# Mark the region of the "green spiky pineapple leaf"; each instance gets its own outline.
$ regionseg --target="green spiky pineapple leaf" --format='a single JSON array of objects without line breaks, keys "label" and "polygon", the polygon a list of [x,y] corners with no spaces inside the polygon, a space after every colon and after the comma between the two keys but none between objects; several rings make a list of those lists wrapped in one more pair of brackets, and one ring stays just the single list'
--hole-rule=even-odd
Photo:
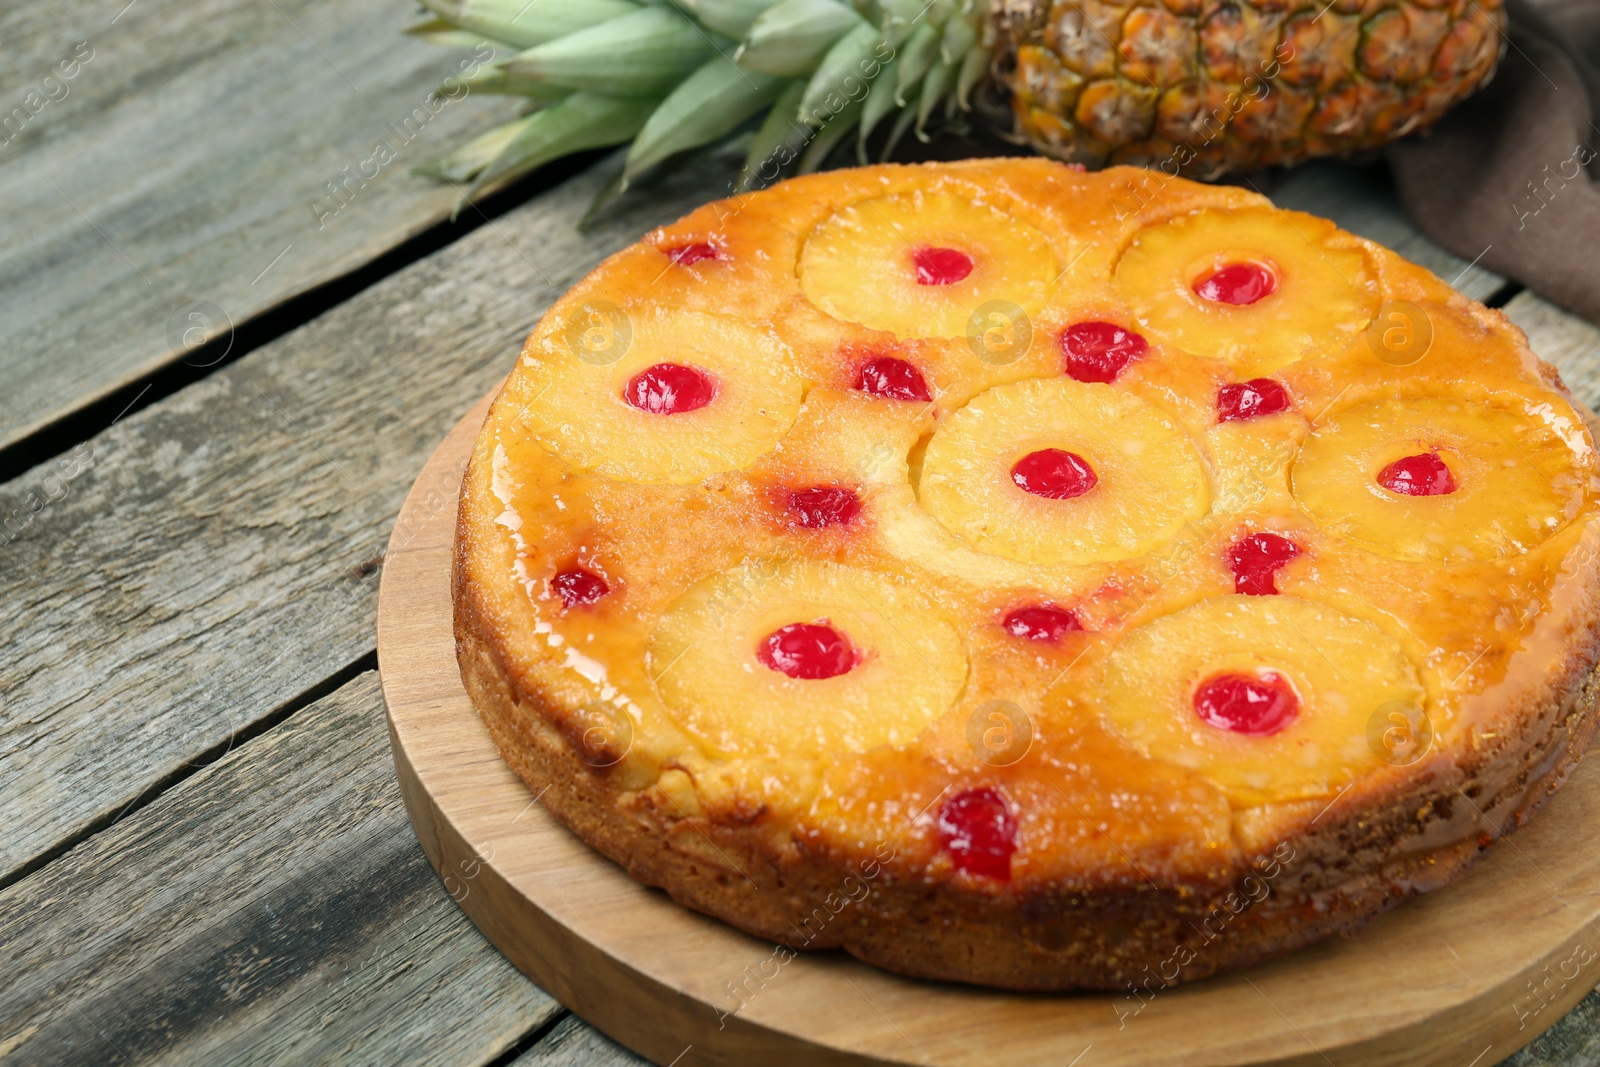
[{"label": "green spiky pineapple leaf", "polygon": [[811,73],[837,40],[856,29],[870,27],[852,8],[835,0],[781,0],[761,14],[747,31],[734,57],[735,63],[747,69],[775,75],[798,77]]},{"label": "green spiky pineapple leaf", "polygon": [[690,152],[741,137],[751,140],[737,187],[747,189],[773,181],[787,170],[814,170],[853,132],[863,160],[868,142],[892,115],[883,150],[885,157],[912,127],[925,140],[934,116],[966,107],[969,94],[988,67],[985,0],[582,0],[422,0],[431,17],[410,31],[426,41],[471,47],[492,44],[495,56],[456,79],[470,92],[523,97],[533,114],[485,133],[415,173],[468,186],[464,199],[574,151],[632,142],[623,169],[602,200]]},{"label": "green spiky pineapple leaf", "polygon": [[632,0],[420,0],[436,16],[437,20],[519,49],[527,49],[589,28],[640,9]]}]

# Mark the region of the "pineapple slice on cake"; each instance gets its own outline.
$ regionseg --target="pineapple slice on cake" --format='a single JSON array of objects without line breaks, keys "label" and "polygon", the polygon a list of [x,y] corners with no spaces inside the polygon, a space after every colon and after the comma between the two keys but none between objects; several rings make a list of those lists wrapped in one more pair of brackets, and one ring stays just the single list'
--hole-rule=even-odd
[{"label": "pineapple slice on cake", "polygon": [[894,333],[898,338],[959,337],[971,331],[974,316],[988,305],[1008,304],[1030,317],[1037,314],[1061,269],[1043,233],[991,205],[974,203],[953,191],[919,191],[872,198],[845,207],[818,225],[804,243],[798,269],[802,289],[812,303],[835,318]]},{"label": "pineapple slice on cake", "polygon": [[1243,377],[1263,375],[1310,356],[1338,353],[1356,339],[1372,319],[1380,303],[1371,269],[1361,248],[1327,220],[1266,206],[1224,210],[1204,209],[1172,218],[1141,230],[1116,264],[1114,286],[1152,335],[1195,354],[1224,359]]},{"label": "pineapple slice on cake", "polygon": [[1104,719],[1143,755],[1192,769],[1245,805],[1320,797],[1381,766],[1368,737],[1370,723],[1396,709],[1426,709],[1427,693],[1397,639],[1373,624],[1312,601],[1292,597],[1233,594],[1202,600],[1133,631],[1107,656],[1094,705]]},{"label": "pineapple slice on cake", "polygon": [[1386,397],[1354,404],[1321,419],[1303,443],[1290,471],[1291,489],[1303,509],[1325,529],[1393,558],[1412,561],[1465,562],[1523,554],[1563,527],[1580,511],[1595,486],[1594,452],[1584,443],[1576,416],[1545,399],[1535,403],[1513,393],[1488,393],[1437,382],[1435,394]]},{"label": "pineapple slice on cake", "polygon": [[877,572],[827,562],[790,558],[753,561],[701,580],[676,600],[657,624],[648,643],[648,665],[658,693],[684,726],[718,750],[746,755],[834,758],[884,745],[908,745],[926,725],[953,705],[967,681],[968,665],[962,638],[932,603],[916,591]]},{"label": "pineapple slice on cake", "polygon": [[597,472],[611,478],[640,483],[693,483],[715,473],[743,468],[773,447],[796,419],[804,385],[786,346],[770,333],[731,317],[683,309],[639,308],[628,311],[602,300],[572,300],[546,318],[524,351],[524,360],[537,368],[544,387],[525,403],[521,418],[537,440],[581,470]]},{"label": "pineapple slice on cake", "polygon": [[1137,397],[1106,384],[1077,382],[1065,377],[1022,381],[992,388],[951,415],[931,438],[922,461],[919,489],[921,503],[942,525],[982,552],[1034,564],[1107,562],[1146,554],[1209,510],[1212,492],[1206,466],[1195,444],[1174,419]]}]

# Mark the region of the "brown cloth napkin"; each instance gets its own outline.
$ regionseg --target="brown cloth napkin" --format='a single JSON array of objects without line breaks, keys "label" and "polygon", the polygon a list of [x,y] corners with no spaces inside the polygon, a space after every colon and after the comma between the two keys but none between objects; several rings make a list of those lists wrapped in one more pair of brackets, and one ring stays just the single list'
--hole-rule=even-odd
[{"label": "brown cloth napkin", "polygon": [[1405,210],[1432,240],[1455,254],[1508,277],[1590,321],[1600,323],[1600,192],[1589,175],[1600,171],[1600,130],[1594,122],[1600,97],[1600,0],[1547,0],[1535,9],[1523,0],[1507,0],[1510,23],[1509,46],[1490,85],[1448,114],[1430,133],[1394,144],[1387,152]]}]

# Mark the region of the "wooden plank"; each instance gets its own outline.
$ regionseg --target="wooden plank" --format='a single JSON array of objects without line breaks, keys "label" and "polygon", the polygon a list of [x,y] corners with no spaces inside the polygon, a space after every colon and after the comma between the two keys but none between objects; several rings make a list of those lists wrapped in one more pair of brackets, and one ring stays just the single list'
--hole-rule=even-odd
[{"label": "wooden plank", "polygon": [[482,939],[444,889],[416,843],[394,781],[376,676],[369,671],[192,777],[125,821],[0,894],[0,1055],[9,1063],[487,1063],[561,1010]]},{"label": "wooden plank", "polygon": [[[648,1062],[610,1039],[579,1018],[568,1014],[536,1044],[514,1061],[515,1067],[648,1067]],[[1522,1050],[1499,1063],[1499,1067],[1591,1067],[1600,1061],[1600,990],[1591,994],[1555,1026]],[[1476,1067],[1496,1067],[1495,1061],[1482,1061]]]},{"label": "wooden plank", "polygon": [[530,328],[551,300],[605,255],[713,195],[728,174],[711,166],[689,170],[592,231],[580,234],[573,225],[611,171],[586,175],[409,268],[316,320],[14,481],[0,497],[0,647],[0,812],[10,830],[0,841],[0,879],[122,807],[199,755],[370,650],[378,566],[398,507],[427,455],[461,414],[503,377]]},{"label": "wooden plank", "polygon": [[[1600,1061],[1600,990],[1590,994],[1561,1021],[1525,1048],[1499,1063],[1499,1067],[1591,1067]],[[610,1039],[579,1018],[569,1014],[535,1045],[513,1062],[518,1067],[647,1067],[648,1062]],[[1495,1061],[1481,1061],[1478,1067],[1495,1067]]]},{"label": "wooden plank", "polygon": [[515,1067],[648,1067],[649,1062],[614,1042],[577,1017],[570,1015],[563,1019],[537,1044],[513,1061]]},{"label": "wooden plank", "polygon": [[1386,246],[1428,269],[1474,299],[1485,300],[1503,286],[1505,279],[1442,250],[1417,231],[1400,208],[1388,170],[1381,165],[1355,166],[1325,161],[1295,169],[1281,184],[1267,191],[1278,206],[1303,211],[1329,218],[1344,228]]},{"label": "wooden plank", "polygon": [[[197,310],[222,330],[357,267],[446,216],[456,193],[406,173],[450,144],[515,114],[511,102],[458,99],[429,107],[428,96],[470,53],[425,44],[398,32],[417,16],[412,0],[209,0],[180,4],[112,0],[76,0],[71,4],[11,4],[0,7],[0,275],[6,299],[0,320],[0,446],[166,363],[206,331],[187,314]],[[394,151],[390,163],[375,153],[381,143]]]}]

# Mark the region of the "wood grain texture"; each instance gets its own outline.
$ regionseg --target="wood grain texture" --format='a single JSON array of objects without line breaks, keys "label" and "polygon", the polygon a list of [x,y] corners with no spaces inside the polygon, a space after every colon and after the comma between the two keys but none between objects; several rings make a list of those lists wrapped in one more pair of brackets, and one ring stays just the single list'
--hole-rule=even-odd
[{"label": "wood grain texture", "polygon": [[[178,4],[147,0],[76,0],[71,4],[7,4],[0,8],[0,276],[6,299],[0,318],[0,446],[181,355],[192,302],[208,301],[223,313],[203,312],[220,327],[243,322],[289,297],[353,269],[448,215],[456,192],[406,174],[451,143],[514,115],[512,103],[458,100],[428,108],[428,95],[471,54],[428,45],[399,33],[418,10],[409,0],[211,0]],[[91,56],[66,80],[61,69],[83,46]],[[392,162],[376,163],[379,143],[394,151]]]},{"label": "wood grain texture", "polygon": [[657,1064],[928,1064],[973,1067],[997,1062],[1058,1067],[1093,1049],[1097,1066],[1130,1067],[1156,1062],[1182,1067],[1298,1067],[1312,1063],[1448,1067],[1517,1050],[1584,997],[1600,977],[1600,854],[1593,846],[1600,818],[1600,761],[1585,761],[1544,811],[1452,887],[1404,902],[1351,940],[1331,939],[1245,971],[1159,992],[1146,1003],[1129,994],[1026,995],[898,978],[836,953],[801,953],[774,966],[773,946],[682,907],[640,884],[566,830],[500,758],[462,683],[457,666],[450,589],[456,522],[429,502],[459,481],[488,400],[447,436],[414,485],[388,553],[379,604],[378,652],[400,786],[422,846],[447,883],[469,864],[475,879],[461,906],[505,954],[566,1005]]},{"label": "wood grain texture", "polygon": [[575,1016],[567,1015],[536,1045],[513,1061],[515,1067],[631,1067],[647,1067],[648,1062],[610,1039]]},{"label": "wood grain texture", "polygon": [[189,779],[125,821],[0,894],[0,1056],[8,1064],[487,1063],[560,1010],[553,1001],[519,975],[471,926],[430,869],[406,820],[386,749],[377,678],[369,671]]},{"label": "wood grain texture", "polygon": [[[1501,1067],[1591,1067],[1600,1062],[1600,990],[1591,993],[1556,1024],[1526,1047],[1499,1063]],[[648,1061],[613,1041],[576,1016],[568,1014],[536,1045],[514,1061],[517,1067],[645,1067]],[[1462,1067],[1496,1067],[1492,1047],[1484,1050],[1487,1054],[1475,1064],[1463,1064]],[[1093,1061],[1086,1059],[1083,1067],[1093,1067]]]},{"label": "wood grain texture", "polygon": [[711,196],[726,176],[720,169],[694,168],[591,232],[579,234],[573,224],[611,172],[587,174],[386,280],[331,312],[14,481],[0,495],[0,640],[0,817],[11,830],[0,840],[0,878],[125,805],[206,751],[371,650],[376,576],[396,512],[424,459],[461,412],[504,376],[528,331],[551,300],[607,254]]}]

